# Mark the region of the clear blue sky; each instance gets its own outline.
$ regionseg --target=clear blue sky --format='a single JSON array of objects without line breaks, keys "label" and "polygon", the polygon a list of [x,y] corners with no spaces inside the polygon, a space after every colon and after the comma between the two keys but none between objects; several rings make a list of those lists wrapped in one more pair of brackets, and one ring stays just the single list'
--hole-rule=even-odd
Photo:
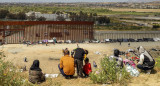
[{"label": "clear blue sky", "polygon": [[127,1],[141,2],[139,1],[144,2],[148,1],[146,2],[151,1],[160,1],[160,0],[0,0],[0,2],[32,2],[30,3],[35,2],[127,2],[125,1],[129,2]]}]

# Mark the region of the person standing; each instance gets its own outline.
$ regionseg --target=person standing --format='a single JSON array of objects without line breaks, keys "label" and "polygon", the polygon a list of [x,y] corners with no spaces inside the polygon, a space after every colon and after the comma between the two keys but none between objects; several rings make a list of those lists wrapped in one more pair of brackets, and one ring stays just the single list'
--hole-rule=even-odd
[{"label": "person standing", "polygon": [[53,44],[56,44],[57,42],[56,37],[53,37]]},{"label": "person standing", "polygon": [[46,40],[45,44],[46,42],[46,46],[48,46],[48,40]]},{"label": "person standing", "polygon": [[[73,56],[74,58],[75,64],[77,68],[77,76],[79,77],[83,77],[83,61],[85,53],[85,50],[81,48],[76,48],[78,49],[73,50],[72,54],[72,58]],[[74,56],[73,55],[74,53]]]},{"label": "person standing", "polygon": [[128,47],[130,47],[130,43],[128,43]]}]

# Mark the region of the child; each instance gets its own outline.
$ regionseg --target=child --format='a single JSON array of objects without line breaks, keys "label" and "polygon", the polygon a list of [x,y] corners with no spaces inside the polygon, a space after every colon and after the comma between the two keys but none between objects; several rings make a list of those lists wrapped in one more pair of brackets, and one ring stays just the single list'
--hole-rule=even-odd
[{"label": "child", "polygon": [[86,56],[85,61],[85,65],[83,67],[83,72],[86,78],[87,77],[88,77],[90,72],[92,72],[91,65],[89,62],[89,60]]}]

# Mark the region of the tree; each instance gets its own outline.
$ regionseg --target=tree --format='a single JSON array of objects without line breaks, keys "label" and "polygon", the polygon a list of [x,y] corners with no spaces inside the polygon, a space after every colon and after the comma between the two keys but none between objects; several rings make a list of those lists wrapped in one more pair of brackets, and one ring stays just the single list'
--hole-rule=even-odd
[{"label": "tree", "polygon": [[58,15],[63,14],[62,12],[58,11],[56,11],[57,16]]},{"label": "tree", "polygon": [[98,17],[97,20],[99,23],[100,24],[106,24],[110,23],[110,19],[108,17],[104,16],[100,17]]},{"label": "tree", "polygon": [[29,16],[26,18],[30,21],[33,21],[37,18],[34,16]]},{"label": "tree", "polygon": [[46,21],[46,18],[41,16],[42,17],[40,17],[35,20],[40,21]]},{"label": "tree", "polygon": [[6,17],[9,12],[8,10],[0,10],[0,18],[3,19],[1,18],[6,18]]},{"label": "tree", "polygon": [[65,18],[62,16],[58,16],[56,19],[56,20],[61,21],[65,21]]},{"label": "tree", "polygon": [[6,17],[8,19],[17,19],[17,15],[12,13],[8,13]]},{"label": "tree", "polygon": [[97,16],[97,13],[94,13],[93,16]]},{"label": "tree", "polygon": [[53,12],[52,10],[52,14],[55,14],[56,13],[55,9]]},{"label": "tree", "polygon": [[23,12],[19,12],[17,15],[17,19],[24,20],[27,18],[25,13]]}]

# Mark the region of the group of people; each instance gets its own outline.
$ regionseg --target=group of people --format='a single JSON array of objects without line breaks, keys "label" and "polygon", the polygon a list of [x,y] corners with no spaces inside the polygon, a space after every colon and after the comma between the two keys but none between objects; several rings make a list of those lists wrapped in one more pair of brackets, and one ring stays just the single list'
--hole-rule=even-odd
[{"label": "group of people", "polygon": [[[91,64],[89,62],[89,58],[87,57],[88,51],[84,49],[80,48],[78,48],[74,49],[71,53],[71,54],[70,56],[70,52],[67,48],[63,50],[64,57],[63,55],[60,60],[60,64],[58,64],[58,67],[60,72],[66,79],[73,78],[73,76],[75,73],[75,67],[77,71],[77,76],[81,78],[86,77],[87,77],[90,75],[88,74],[92,72]],[[34,83],[39,83],[45,81],[45,74],[43,74],[41,68],[39,66],[39,60],[34,60],[34,61],[31,67],[30,66],[29,75],[29,80],[30,82],[36,84]],[[83,64],[83,60],[85,64],[84,66]]]},{"label": "group of people", "polygon": [[[152,69],[154,68],[155,62],[154,58],[150,55],[150,53],[146,51],[144,47],[140,46],[137,48],[137,51],[139,52],[135,53],[135,50],[133,53],[139,57],[138,64],[137,62],[137,67],[138,69],[146,71],[149,75],[150,74]],[[114,54],[108,58],[111,60],[115,59],[117,63],[117,66],[123,68],[123,60],[120,56],[120,51],[117,49],[115,49],[114,52]]]},{"label": "group of people", "polygon": [[[75,68],[77,71],[77,76],[81,78],[83,77],[87,77],[90,75],[88,74],[92,72],[91,64],[89,62],[89,58],[87,58],[88,51],[82,48],[79,48],[79,47],[75,49],[71,52],[71,56],[70,53],[70,52],[67,48],[63,50],[64,57],[63,55],[60,60],[60,64],[58,64],[58,67],[60,72],[66,79],[71,78],[72,78],[75,73]],[[137,48],[137,49],[139,53],[137,54],[135,54],[139,57],[139,61],[137,65],[137,68],[147,71],[147,73],[150,73],[153,68],[154,68],[155,62],[152,56],[141,46]],[[37,83],[45,81],[45,74],[43,74],[41,69],[39,67],[39,60],[34,60],[34,61],[31,67],[30,66],[29,75],[29,81],[33,83]],[[117,67],[123,68],[123,60],[120,56],[120,51],[117,49],[115,49],[113,55],[109,57],[109,58],[112,62],[114,58],[117,63]],[[85,64],[84,66],[83,64],[83,60]]]},{"label": "group of people", "polygon": [[[60,60],[60,65],[59,63],[58,67],[62,75],[66,78],[72,78],[75,73],[75,67],[77,70],[77,76],[80,77],[87,77],[92,70],[91,68],[91,64],[89,62],[89,58],[86,57],[86,56],[88,53],[88,51],[81,48],[74,49],[71,53],[71,56],[69,56],[70,54],[69,50],[66,48],[67,49],[63,50],[64,55]],[[83,65],[83,59],[85,63],[84,67]]]}]

